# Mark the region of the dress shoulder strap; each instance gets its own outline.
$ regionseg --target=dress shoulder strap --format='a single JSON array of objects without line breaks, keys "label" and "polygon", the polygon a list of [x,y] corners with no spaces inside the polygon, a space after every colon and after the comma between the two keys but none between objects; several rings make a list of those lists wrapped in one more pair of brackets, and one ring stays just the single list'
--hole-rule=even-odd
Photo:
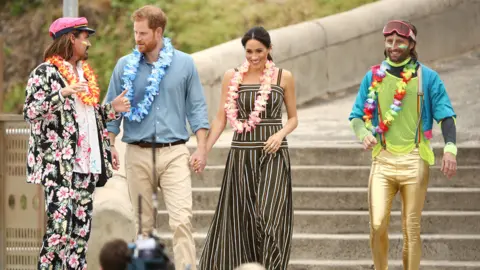
[{"label": "dress shoulder strap", "polygon": [[277,80],[277,85],[280,86],[282,74],[282,70],[281,67],[278,71]]}]

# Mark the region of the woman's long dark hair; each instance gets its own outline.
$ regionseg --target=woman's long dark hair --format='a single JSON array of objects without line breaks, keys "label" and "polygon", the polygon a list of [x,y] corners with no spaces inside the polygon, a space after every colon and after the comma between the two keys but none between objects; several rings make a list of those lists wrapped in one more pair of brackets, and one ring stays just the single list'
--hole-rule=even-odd
[{"label": "woman's long dark hair", "polygon": [[[246,32],[241,40],[243,47],[245,47],[247,42],[252,39],[254,39],[262,43],[267,49],[271,49],[271,39],[269,34],[266,29],[260,26],[255,26]],[[269,52],[266,59],[273,61],[273,59]]]}]

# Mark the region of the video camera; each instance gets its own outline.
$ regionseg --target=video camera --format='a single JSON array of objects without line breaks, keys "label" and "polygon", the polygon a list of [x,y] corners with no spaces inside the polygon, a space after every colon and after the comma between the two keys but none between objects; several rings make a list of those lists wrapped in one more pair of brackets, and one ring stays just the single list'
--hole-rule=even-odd
[{"label": "video camera", "polygon": [[129,247],[132,252],[131,261],[128,266],[128,270],[175,270],[174,266],[167,254],[165,250],[165,246],[158,237],[152,233],[147,237],[143,237],[140,235],[138,239],[134,243],[130,243]]}]

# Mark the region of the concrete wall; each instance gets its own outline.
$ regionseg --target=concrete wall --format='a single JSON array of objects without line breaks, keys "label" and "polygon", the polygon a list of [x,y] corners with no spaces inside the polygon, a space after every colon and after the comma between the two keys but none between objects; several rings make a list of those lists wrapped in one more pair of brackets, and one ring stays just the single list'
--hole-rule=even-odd
[{"label": "concrete wall", "polygon": [[[270,31],[273,45],[273,58],[277,65],[293,72],[296,80],[297,99],[299,104],[352,87],[358,84],[370,66],[377,64],[383,59],[383,37],[381,33],[384,24],[391,19],[410,20],[418,28],[418,42],[417,49],[420,61],[424,62],[456,55],[480,44],[480,1],[474,0],[385,0],[369,4],[347,12]],[[204,86],[209,108],[209,115],[211,119],[218,109],[222,78],[225,71],[241,64],[244,58],[244,51],[239,39],[231,41],[193,54]]]}]

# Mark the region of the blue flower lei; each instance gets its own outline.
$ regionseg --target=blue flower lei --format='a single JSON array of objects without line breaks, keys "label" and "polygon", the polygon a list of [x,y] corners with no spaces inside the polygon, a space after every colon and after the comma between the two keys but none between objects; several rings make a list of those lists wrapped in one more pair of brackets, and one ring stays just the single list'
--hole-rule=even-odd
[{"label": "blue flower lei", "polygon": [[123,113],[124,117],[131,121],[139,122],[148,114],[155,96],[159,95],[159,85],[166,73],[166,69],[171,65],[174,50],[169,38],[163,38],[163,42],[164,46],[161,51],[158,60],[153,63],[153,68],[151,73],[147,80],[150,84],[146,88],[143,100],[133,106],[134,93],[133,82],[135,80],[140,60],[141,60],[142,55],[136,47],[128,57],[127,62],[124,68],[122,78],[124,90],[128,90],[125,96],[130,102],[132,106],[129,112]]}]

